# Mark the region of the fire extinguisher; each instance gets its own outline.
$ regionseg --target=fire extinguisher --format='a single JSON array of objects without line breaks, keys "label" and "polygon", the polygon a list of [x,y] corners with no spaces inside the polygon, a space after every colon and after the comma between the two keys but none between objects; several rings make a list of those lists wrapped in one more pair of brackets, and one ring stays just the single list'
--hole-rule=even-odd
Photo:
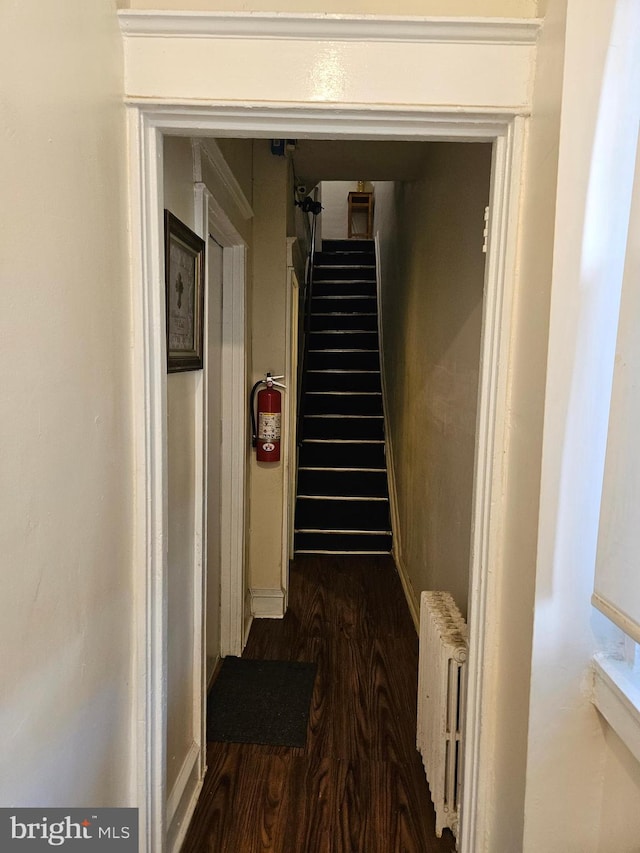
[{"label": "fire extinguisher", "polygon": [[[278,388],[286,389],[286,386],[276,381],[283,378],[283,376],[273,376],[268,372],[265,378],[256,382],[251,391],[250,400],[250,405],[252,432],[252,446],[256,448],[256,455],[257,461],[268,462],[280,462],[281,424],[281,394]],[[255,394],[260,385],[266,385],[258,392],[257,413],[257,426],[254,404]]]}]

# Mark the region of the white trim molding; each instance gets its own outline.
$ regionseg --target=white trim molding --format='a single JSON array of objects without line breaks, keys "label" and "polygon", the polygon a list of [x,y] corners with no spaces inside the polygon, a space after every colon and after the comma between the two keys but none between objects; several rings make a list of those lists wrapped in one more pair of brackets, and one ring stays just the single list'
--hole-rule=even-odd
[{"label": "white trim molding", "polygon": [[245,642],[243,634],[245,581],[245,502],[246,462],[244,437],[246,433],[246,406],[243,393],[246,383],[245,298],[246,282],[246,244],[221,206],[203,182],[196,183],[196,193],[203,197],[203,227],[207,236],[211,235],[223,247],[222,296],[222,346],[220,372],[222,379],[222,417],[221,440],[222,446],[220,475],[221,505],[220,535],[221,577],[220,647],[222,656],[241,654]]},{"label": "white trim molding", "polygon": [[165,314],[163,229],[162,213],[163,161],[162,134],[151,126],[142,111],[131,109],[127,112],[130,177],[130,241],[134,338],[134,399],[136,478],[134,511],[135,547],[134,601],[136,606],[135,631],[137,654],[134,673],[136,707],[134,727],[137,754],[136,787],[138,793],[140,849],[146,853],[165,850],[166,828],[166,740],[167,696],[167,552],[166,342],[164,332]]},{"label": "white trim molding", "polygon": [[630,666],[626,661],[617,659],[602,653],[597,653],[592,660],[593,678],[592,702],[638,761],[640,761],[640,675],[632,673]]},{"label": "white trim molding", "polygon": [[202,157],[206,159],[215,176],[231,199],[243,219],[248,220],[254,216],[253,210],[234,174],[228,165],[218,145],[213,138],[204,140],[193,140],[192,145],[194,156],[194,179],[196,183],[205,182],[202,165]]},{"label": "white trim molding", "polygon": [[167,801],[167,848],[170,853],[178,853],[184,840],[204,782],[204,771],[200,769],[201,747],[195,740],[188,751],[176,781]]},{"label": "white trim molding", "polygon": [[[143,106],[129,108],[144,130],[141,150],[136,147],[131,155],[141,159],[132,175],[145,171],[144,210],[138,213],[146,228],[159,234],[144,239],[146,263],[142,270],[144,310],[135,337],[138,360],[145,362],[162,346],[161,321],[150,331],[149,311],[164,306],[151,273],[159,265],[149,254],[154,244],[160,253],[161,218],[157,211],[161,188],[156,175],[159,135],[180,129],[184,135],[207,132],[217,136],[223,126],[228,136],[274,136],[274,117],[288,139],[325,133],[340,138],[406,139],[406,126],[410,123],[412,139],[425,141],[441,138],[493,140],[491,205],[492,211],[486,269],[483,347],[479,398],[470,599],[470,648],[468,672],[468,719],[466,736],[464,798],[461,820],[461,853],[486,853],[481,839],[488,837],[484,815],[490,813],[493,793],[491,772],[496,733],[480,723],[491,714],[497,699],[492,689],[500,645],[494,635],[500,614],[501,540],[504,495],[501,486],[503,478],[507,382],[516,255],[519,199],[526,119],[518,115],[489,115],[479,118],[475,110],[421,111],[324,108],[311,110],[297,105],[270,110],[256,104],[203,108]],[[162,604],[163,574],[159,574],[142,600],[146,626],[143,660],[149,659],[150,672],[140,670],[155,701],[148,703],[141,717],[149,720],[154,737],[143,727],[146,749],[142,748],[139,797],[144,814],[155,815],[154,837],[161,838],[163,822],[162,796],[164,767],[159,758],[164,748],[162,686],[165,682],[163,645],[166,634]],[[250,611],[263,617],[280,618],[284,612],[284,591],[252,589]],[[161,545],[153,536],[154,523],[162,529],[161,493],[145,509],[139,520],[150,549]],[[144,417],[156,418],[158,410],[145,405],[151,391],[139,396],[141,443],[145,435],[158,451],[154,429],[143,429]],[[163,477],[153,469],[161,464],[162,454],[149,458],[149,475],[158,490]],[[248,628],[251,617],[246,607],[237,608],[238,632]],[[235,503],[241,509],[244,484],[234,477]],[[239,454],[244,453],[244,432],[233,437]],[[158,755],[149,777],[141,769],[151,758]],[[234,391],[244,412],[244,388],[241,384]],[[149,844],[140,849],[160,853],[163,842]],[[153,376],[153,370],[141,369],[142,376]]]},{"label": "white trim molding", "polygon": [[251,596],[251,613],[254,618],[263,618],[282,619],[285,614],[285,594],[282,588],[251,588],[250,592]]},{"label": "white trim molding", "polygon": [[640,628],[635,620],[631,618],[598,592],[594,592],[591,601],[594,606],[627,635],[633,639],[636,643],[640,643]]},{"label": "white trim molding", "polygon": [[502,530],[505,496],[504,492],[508,383],[513,301],[517,274],[517,235],[527,120],[515,116],[503,135],[496,138],[493,149],[489,206],[492,212],[489,227],[485,272],[482,337],[476,430],[476,451],[472,513],[469,602],[469,654],[467,668],[467,717],[465,727],[464,774],[459,843],[462,853],[486,852],[487,822],[493,795],[492,776],[486,769],[492,765],[496,734],[485,723],[494,713],[497,697],[492,690],[491,676],[497,665],[500,645],[497,631],[501,604],[498,593],[502,570]]},{"label": "white trim molding", "polygon": [[221,528],[221,608],[228,607],[228,613],[221,616],[221,655],[240,655],[244,646],[243,626],[245,622],[244,601],[245,577],[245,520],[247,409],[245,396],[246,380],[245,304],[246,250],[245,245],[236,245],[225,249],[223,256],[223,370],[229,380],[223,383],[223,412],[222,443],[229,460],[222,473],[222,487],[228,498],[222,501]]},{"label": "white trim molding", "polygon": [[123,37],[126,98],[169,103],[219,103],[288,104],[379,105],[438,107],[446,109],[462,104],[466,108],[518,111],[530,110],[537,35],[541,23],[536,19],[393,18],[265,13],[225,13],[155,12],[141,10],[118,12]]},{"label": "white trim molding", "polygon": [[147,38],[161,37],[206,38],[213,36],[217,38],[334,41],[416,42],[526,45],[535,44],[541,23],[541,19],[503,18],[384,16],[317,13],[302,13],[254,12],[242,13],[183,11],[123,10],[118,13],[122,32],[126,37]]},{"label": "white trim molding", "polygon": [[286,612],[288,601],[289,577],[289,563],[294,555],[294,529],[297,471],[297,421],[298,401],[297,388],[299,352],[298,347],[299,302],[300,290],[294,262],[294,248],[298,242],[297,237],[287,237],[287,288],[285,310],[285,381],[286,387],[282,419],[282,428],[285,438],[283,442],[283,478],[281,582],[284,593],[283,612]]}]

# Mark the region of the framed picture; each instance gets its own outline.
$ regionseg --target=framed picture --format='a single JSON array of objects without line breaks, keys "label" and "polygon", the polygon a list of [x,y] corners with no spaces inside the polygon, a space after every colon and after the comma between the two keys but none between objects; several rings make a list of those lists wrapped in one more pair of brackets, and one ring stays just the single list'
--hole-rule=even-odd
[{"label": "framed picture", "polygon": [[167,369],[169,373],[203,369],[203,327],[205,242],[169,211],[165,209],[165,273],[166,295],[167,363]]}]

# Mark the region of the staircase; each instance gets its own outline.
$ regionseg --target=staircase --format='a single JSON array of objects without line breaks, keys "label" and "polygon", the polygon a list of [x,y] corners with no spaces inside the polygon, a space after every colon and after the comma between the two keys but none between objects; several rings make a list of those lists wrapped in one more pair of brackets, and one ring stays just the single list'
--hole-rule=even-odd
[{"label": "staircase", "polygon": [[322,252],[315,254],[306,374],[304,378],[302,440],[300,448],[295,524],[295,553],[389,554],[392,544],[385,456],[384,425],[379,362],[375,252],[373,240],[345,240],[323,240]]}]

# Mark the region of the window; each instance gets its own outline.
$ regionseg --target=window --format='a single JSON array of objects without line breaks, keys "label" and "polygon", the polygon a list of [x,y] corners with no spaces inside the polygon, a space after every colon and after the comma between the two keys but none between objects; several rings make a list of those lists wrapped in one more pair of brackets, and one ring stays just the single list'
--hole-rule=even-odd
[{"label": "window", "polygon": [[638,145],[624,269],[603,488],[593,600],[593,604],[622,631],[620,653],[602,653],[595,656],[594,703],[640,761],[640,547],[640,145]]}]

